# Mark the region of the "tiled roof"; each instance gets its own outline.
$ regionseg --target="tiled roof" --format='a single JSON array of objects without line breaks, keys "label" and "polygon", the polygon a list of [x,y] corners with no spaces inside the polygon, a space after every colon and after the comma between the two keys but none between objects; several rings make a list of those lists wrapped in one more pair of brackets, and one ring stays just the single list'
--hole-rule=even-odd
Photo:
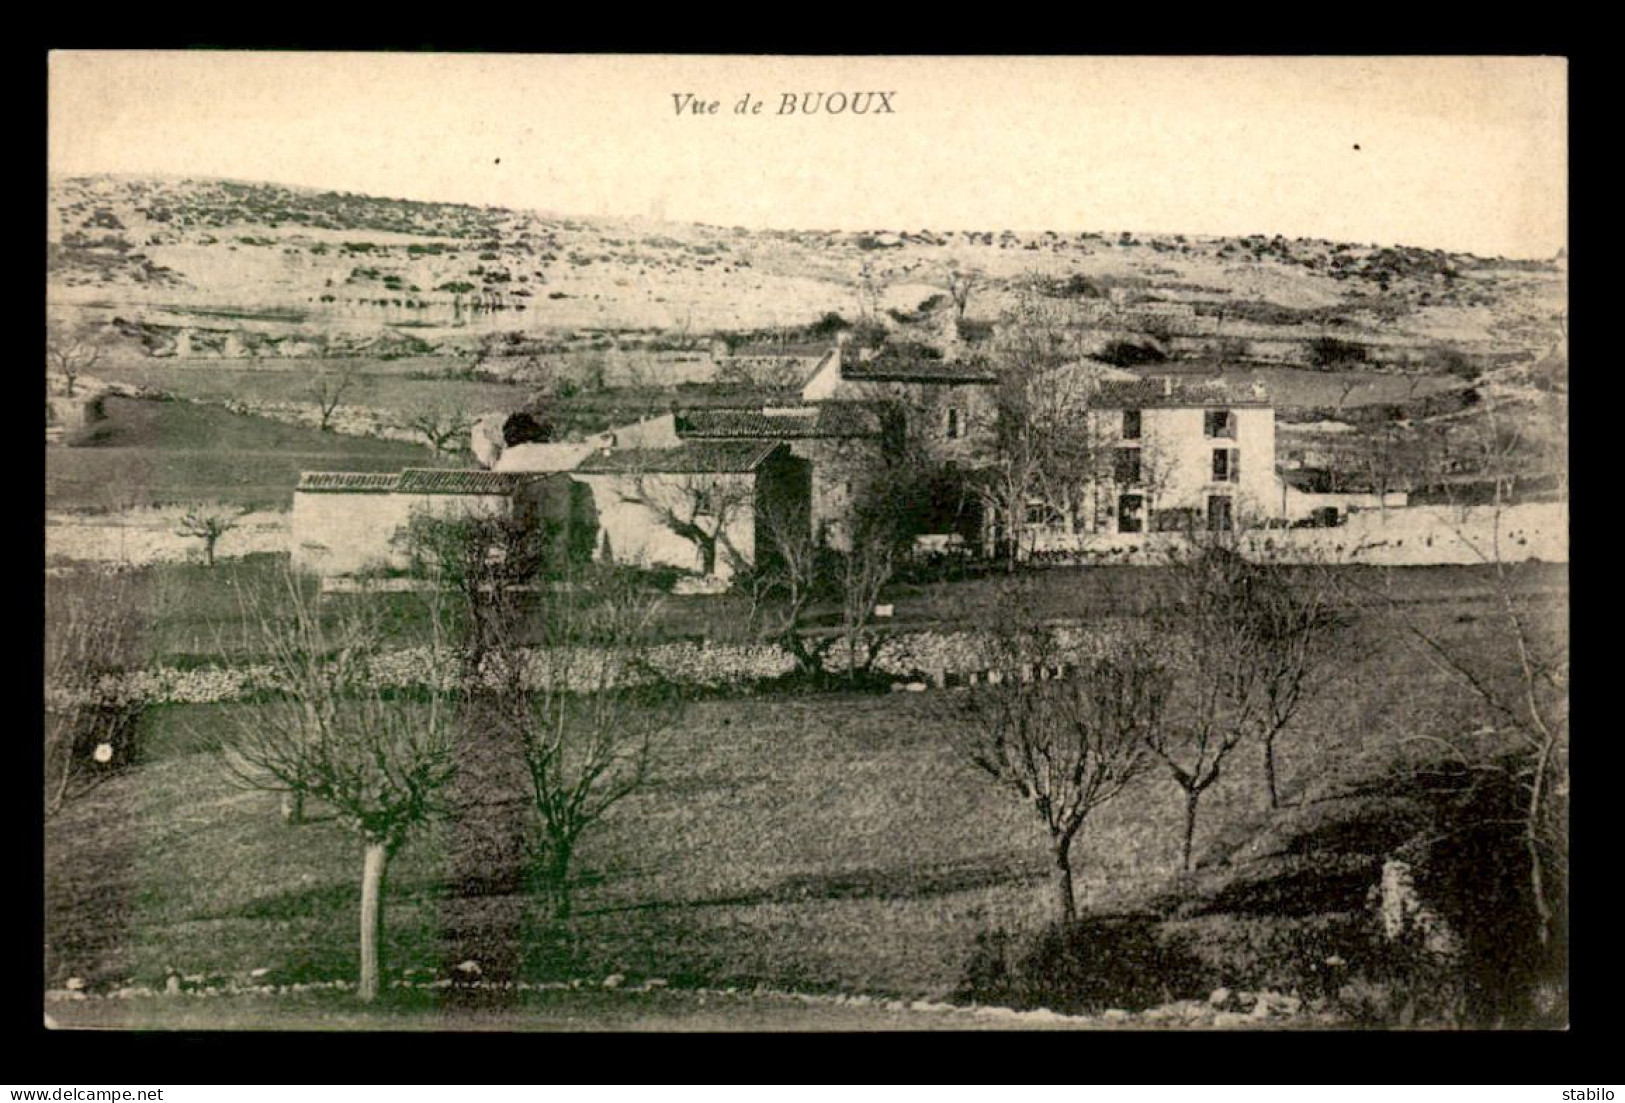
[{"label": "tiled roof", "polygon": [[1267,396],[1248,388],[1235,388],[1211,381],[1186,381],[1168,377],[1164,378],[1145,378],[1132,381],[1108,381],[1101,383],[1094,399],[1094,406],[1108,408],[1270,406],[1271,402]]},{"label": "tiled roof", "polygon": [[678,412],[676,426],[678,434],[685,439],[772,439],[849,438],[873,436],[880,432],[879,420],[872,411],[856,404],[840,403],[822,403],[801,411],[769,412],[761,408],[741,409],[698,409]]},{"label": "tiled roof", "polygon": [[346,472],[301,472],[297,488],[301,492],[386,493],[393,492],[400,477],[395,473]]},{"label": "tiled roof", "polygon": [[909,382],[947,384],[992,384],[997,382],[997,376],[988,364],[980,361],[934,360],[923,358],[899,359],[880,357],[868,360],[847,360],[843,357],[841,371],[842,379],[859,382]]},{"label": "tiled roof", "polygon": [[823,357],[830,349],[833,342],[820,342],[793,344],[762,344],[742,345],[729,352],[729,356],[737,358],[793,358],[798,359]]},{"label": "tiled roof", "polygon": [[626,449],[595,453],[584,460],[575,470],[583,474],[600,473],[749,473],[781,447],[778,440],[761,442],[695,441],[670,449]]},{"label": "tiled roof", "polygon": [[399,493],[418,494],[505,495],[513,493],[527,481],[527,476],[519,473],[466,469],[406,469],[401,474],[395,488]]}]

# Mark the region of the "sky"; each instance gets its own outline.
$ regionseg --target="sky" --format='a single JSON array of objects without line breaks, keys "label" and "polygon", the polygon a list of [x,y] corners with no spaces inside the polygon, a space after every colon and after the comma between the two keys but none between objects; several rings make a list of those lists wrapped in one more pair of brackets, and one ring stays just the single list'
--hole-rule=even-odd
[{"label": "sky", "polygon": [[[49,170],[54,174],[120,173],[218,177],[581,215],[651,217],[755,228],[1271,234],[1542,258],[1567,245],[1567,64],[1558,58],[863,58],[67,51],[50,56]],[[801,93],[871,93],[867,113],[803,114]],[[678,113],[676,96],[717,105],[717,114]],[[761,112],[734,110],[747,93]],[[787,92],[799,109],[782,112]]]}]

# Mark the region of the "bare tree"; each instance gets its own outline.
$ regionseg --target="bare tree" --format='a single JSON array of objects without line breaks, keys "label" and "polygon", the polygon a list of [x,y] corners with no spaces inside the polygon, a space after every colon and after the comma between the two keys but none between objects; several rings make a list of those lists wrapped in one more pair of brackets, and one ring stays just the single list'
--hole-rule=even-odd
[{"label": "bare tree", "polygon": [[1271,807],[1280,804],[1275,774],[1275,743],[1302,703],[1330,621],[1322,589],[1307,598],[1292,591],[1276,564],[1250,562],[1237,551],[1240,542],[1232,533],[1191,534],[1185,551],[1174,555],[1167,573],[1167,592],[1151,617],[1171,653],[1170,666],[1179,682],[1166,721],[1149,735],[1148,746],[1183,791],[1185,810],[1181,852],[1182,869],[1190,870],[1200,799],[1218,780],[1231,753],[1250,736],[1260,741],[1265,759],[1266,795]]},{"label": "bare tree", "polygon": [[1267,803],[1272,811],[1281,806],[1277,758],[1277,742],[1294,720],[1301,705],[1319,689],[1335,633],[1342,623],[1334,605],[1337,583],[1327,564],[1311,562],[1292,567],[1257,558],[1238,576],[1244,588],[1240,601],[1227,606],[1232,615],[1244,617],[1251,629],[1245,635],[1252,647],[1245,660],[1255,665],[1262,706],[1256,719]]},{"label": "bare tree", "polygon": [[[1498,719],[1499,731],[1511,737],[1513,750],[1506,768],[1525,799],[1517,826],[1528,863],[1530,894],[1540,946],[1549,948],[1560,940],[1561,917],[1566,914],[1567,816],[1569,725],[1568,705],[1569,649],[1566,615],[1534,577],[1540,568],[1514,555],[1507,531],[1510,510],[1519,503],[1520,485],[1536,474],[1555,474],[1556,502],[1567,507],[1566,402],[1526,410],[1520,422],[1514,412],[1487,408],[1458,436],[1455,458],[1456,473],[1461,496],[1450,515],[1458,537],[1489,570],[1494,611],[1491,629],[1465,641],[1448,635],[1381,590],[1361,586],[1363,594],[1388,597],[1426,660],[1470,690]],[[1481,767],[1497,758],[1465,738],[1456,750],[1466,760]],[[1472,506],[1473,497],[1488,492],[1488,502]]]},{"label": "bare tree", "polygon": [[572,865],[582,839],[648,780],[658,740],[679,718],[681,699],[674,685],[653,675],[647,660],[657,602],[621,579],[601,572],[583,571],[568,579],[568,585],[549,588],[532,623],[540,635],[534,647],[507,646],[493,657],[501,688],[500,713],[518,741],[530,782],[530,796],[537,816],[539,845],[532,852],[552,896],[555,919],[568,919],[573,911]]},{"label": "bare tree", "polygon": [[[969,690],[960,701],[958,723],[949,725],[950,739],[965,759],[999,785],[1032,805],[1049,835],[1059,918],[1070,925],[1076,917],[1071,853],[1074,841],[1091,812],[1119,796],[1149,765],[1148,738],[1159,728],[1169,689],[1169,674],[1146,641],[1119,636],[1100,653],[1081,661],[1060,645],[1052,629],[1033,628],[1018,635],[1006,633],[990,657],[1005,668],[998,683]],[[1067,670],[1059,678],[1044,677],[1055,669]]]},{"label": "bare tree", "polygon": [[858,272],[856,292],[858,300],[860,316],[867,321],[877,321],[886,286],[885,276],[870,259],[861,261]]},{"label": "bare tree", "polygon": [[414,574],[433,581],[438,587],[457,595],[460,621],[451,626],[461,643],[466,670],[476,673],[491,649],[508,644],[507,636],[522,612],[522,588],[545,574],[561,570],[567,553],[558,524],[530,516],[489,516],[472,513],[448,516],[419,512],[410,517],[397,539],[406,552]]},{"label": "bare tree", "polygon": [[1349,398],[1355,390],[1368,385],[1356,375],[1351,374],[1342,381],[1337,402],[1334,408],[1334,412],[1341,415]]},{"label": "bare tree", "polygon": [[985,511],[1002,533],[1007,566],[1013,571],[1019,558],[1030,504],[1041,503],[1058,516],[1075,515],[1078,489],[1093,482],[1103,454],[1090,436],[1087,408],[1094,381],[1090,373],[1078,366],[1081,354],[1076,337],[1053,310],[1029,302],[1006,318],[995,354],[998,382],[994,390],[990,451],[974,483]]},{"label": "bare tree", "polygon": [[754,497],[751,481],[728,473],[692,472],[681,473],[639,472],[632,475],[630,492],[621,491],[622,501],[642,505],[673,533],[693,544],[699,557],[702,574],[715,574],[719,554],[725,557],[734,570],[748,570],[750,565],[732,541],[731,527],[752,509]]},{"label": "bare tree", "polygon": [[101,360],[108,348],[110,337],[106,328],[86,322],[72,323],[53,319],[47,322],[46,361],[65,380],[65,395],[74,397],[79,378],[93,369]]},{"label": "bare tree", "polygon": [[826,637],[814,637],[805,633],[806,619],[815,601],[828,597],[831,553],[822,544],[812,527],[807,504],[799,500],[770,502],[759,517],[760,532],[766,536],[769,544],[750,576],[760,599],[777,599],[778,622],[771,634],[794,658],[803,677],[818,677],[823,669],[823,659],[833,639]]},{"label": "bare tree", "polygon": [[[359,997],[368,1003],[377,997],[380,983],[385,884],[389,863],[411,835],[446,810],[440,796],[454,774],[453,737],[461,690],[437,678],[407,694],[385,687],[377,667],[386,636],[377,618],[353,603],[328,611],[290,575],[279,585],[279,610],[257,603],[250,625],[273,672],[276,688],[268,700],[241,703],[227,709],[228,732],[220,742],[223,762],[234,781],[250,789],[317,799],[329,805],[362,842]],[[438,651],[439,630],[432,634],[431,652]],[[438,625],[437,608],[431,610],[431,624]]]},{"label": "bare tree", "polygon": [[71,576],[48,579],[46,590],[44,670],[45,678],[45,815],[56,815],[67,802],[115,774],[119,765],[131,759],[140,703],[125,692],[118,679],[135,664],[138,632],[134,586],[128,573],[106,571],[80,571]]},{"label": "bare tree", "polygon": [[336,370],[323,370],[313,377],[306,390],[306,394],[316,405],[319,415],[319,428],[324,431],[329,429],[334,415],[346,397],[358,389],[365,382],[358,367],[354,361],[344,360]]},{"label": "bare tree", "polygon": [[190,508],[180,521],[176,532],[178,536],[202,539],[206,565],[210,567],[215,566],[217,545],[224,536],[238,527],[240,513],[225,506],[198,505]]},{"label": "bare tree", "polygon": [[472,419],[462,407],[448,404],[424,403],[404,412],[397,424],[400,428],[420,434],[435,453],[453,453],[464,450],[472,427]]},{"label": "bare tree", "polygon": [[876,514],[858,517],[853,523],[850,549],[838,555],[834,581],[840,600],[839,640],[844,657],[844,672],[849,681],[856,681],[870,671],[884,641],[883,636],[874,630],[876,605],[883,589],[895,572],[900,553],[895,520]]},{"label": "bare tree", "polygon": [[948,292],[955,306],[956,320],[960,321],[964,319],[971,297],[980,285],[982,280],[982,273],[973,268],[955,268],[950,269],[946,277]]}]

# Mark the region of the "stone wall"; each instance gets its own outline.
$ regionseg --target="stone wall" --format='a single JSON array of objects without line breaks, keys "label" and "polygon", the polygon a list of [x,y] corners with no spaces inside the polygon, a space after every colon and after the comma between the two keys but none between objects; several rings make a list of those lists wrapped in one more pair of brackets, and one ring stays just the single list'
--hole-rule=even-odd
[{"label": "stone wall", "polygon": [[[1566,503],[1537,501],[1497,510],[1490,507],[1462,508],[1419,506],[1351,511],[1345,524],[1327,528],[1253,530],[1240,537],[1246,553],[1280,562],[1314,562],[1406,566],[1431,565],[1476,565],[1491,561],[1568,562],[1568,513]],[[1024,552],[1042,559],[1061,559],[1104,564],[1156,564],[1184,545],[1184,537],[1174,533],[1074,535],[1035,529],[1024,542]]]}]

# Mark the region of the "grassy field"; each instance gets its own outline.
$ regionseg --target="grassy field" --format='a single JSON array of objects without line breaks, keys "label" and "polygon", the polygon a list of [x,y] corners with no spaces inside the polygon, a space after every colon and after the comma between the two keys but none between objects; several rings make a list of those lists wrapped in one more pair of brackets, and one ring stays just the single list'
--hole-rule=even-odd
[{"label": "grassy field", "polygon": [[450,377],[447,370],[463,366],[448,358],[433,357],[387,360],[361,358],[327,359],[313,357],[251,362],[179,361],[123,358],[96,368],[99,379],[154,388],[184,398],[253,403],[314,403],[309,393],[312,380],[322,372],[351,368],[358,370],[360,382],[345,398],[345,403],[393,412],[405,411],[424,404],[446,404],[479,413],[519,406],[531,393],[528,387]]},{"label": "grassy field", "polygon": [[407,443],[345,436],[194,404],[108,397],[105,403],[107,418],[90,429],[75,446],[50,446],[46,452],[46,508],[70,510],[113,510],[199,501],[219,501],[247,508],[289,508],[300,470],[352,470],[393,471],[405,466],[460,466],[454,457],[435,456],[427,448]]},{"label": "grassy field", "polygon": [[[652,785],[621,805],[581,854],[578,913],[566,927],[551,923],[528,891],[512,837],[525,820],[519,785],[499,772],[483,776],[476,815],[439,826],[407,847],[392,870],[388,917],[391,976],[478,960],[486,978],[540,981],[665,978],[673,987],[756,987],[941,999],[957,991],[979,938],[994,930],[1033,931],[1049,917],[1047,862],[1036,816],[958,761],[943,737],[944,695],[902,694],[731,698],[693,704],[669,737]],[[1151,911],[1202,960],[1202,984],[1291,985],[1304,944],[1350,955],[1383,854],[1428,820],[1427,796],[1392,770],[1429,738],[1472,732],[1484,719],[1470,694],[1404,644],[1393,612],[1370,606],[1344,627],[1340,662],[1280,747],[1287,808],[1272,818],[1263,811],[1256,756],[1243,750],[1203,806],[1194,875],[1177,873],[1178,789],[1155,774],[1090,822],[1075,852],[1081,908],[1103,913]],[[274,797],[235,790],[203,747],[229,720],[225,706],[157,709],[148,714],[147,762],[76,802],[47,826],[47,986],[81,976],[93,986],[161,985],[168,973],[242,981],[263,967],[270,983],[353,978],[359,845],[330,819],[290,829],[277,820]],[[1416,615],[1460,645],[1490,654],[1501,647],[1472,576],[1418,575]]]}]

